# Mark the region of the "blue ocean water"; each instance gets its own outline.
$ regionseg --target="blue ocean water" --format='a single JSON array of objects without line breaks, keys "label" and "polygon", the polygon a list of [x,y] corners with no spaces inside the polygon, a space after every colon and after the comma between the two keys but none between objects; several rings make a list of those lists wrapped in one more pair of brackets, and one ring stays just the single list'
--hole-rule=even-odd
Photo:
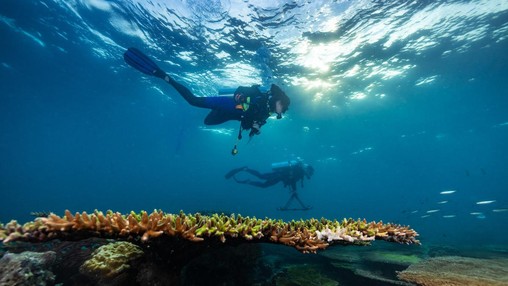
[{"label": "blue ocean water", "polygon": [[[224,211],[252,216],[288,219],[311,218],[364,218],[408,225],[417,230],[423,243],[464,244],[507,243],[508,195],[508,75],[508,2],[501,0],[451,1],[150,1],[138,0],[26,1],[4,0],[0,4],[0,193],[2,200],[0,221],[29,221],[31,211],[75,212],[111,209],[122,212],[158,209],[170,212]],[[157,61],[166,72],[201,96],[215,96],[220,88],[276,83],[283,87],[293,102],[283,120],[270,120],[250,143],[246,135],[238,144],[239,155],[229,154],[236,141],[238,122],[229,122],[219,126],[205,126],[202,122],[208,111],[190,106],[168,85],[156,78],[149,78],[128,66],[121,55],[129,47],[136,47]],[[315,175],[298,191],[303,201],[314,208],[305,212],[277,212],[289,197],[289,190],[280,185],[266,189],[237,184],[223,177],[232,168],[244,166],[268,172],[272,163],[299,158],[315,167]]]}]

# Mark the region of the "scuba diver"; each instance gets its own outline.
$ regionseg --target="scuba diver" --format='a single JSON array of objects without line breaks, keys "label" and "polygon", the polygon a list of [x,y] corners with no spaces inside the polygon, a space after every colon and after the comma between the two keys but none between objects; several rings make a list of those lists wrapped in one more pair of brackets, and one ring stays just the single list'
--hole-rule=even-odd
[{"label": "scuba diver", "polygon": [[[237,183],[250,185],[262,188],[266,188],[275,185],[281,181],[285,187],[289,187],[290,189],[291,196],[284,207],[279,208],[279,210],[307,210],[311,208],[310,206],[306,206],[300,199],[297,192],[297,182],[300,181],[302,189],[304,178],[310,179],[314,172],[314,168],[308,164],[304,164],[301,160],[291,160],[286,162],[274,163],[272,165],[272,172],[266,173],[261,173],[247,167],[242,167],[231,170],[225,176],[226,179],[233,178]],[[244,172],[262,181],[247,179],[239,179],[235,176],[241,172]],[[300,204],[300,208],[289,208],[291,204],[295,200]]]},{"label": "scuba diver", "polygon": [[[136,48],[129,48],[124,54],[124,59],[129,65],[146,74],[160,78],[170,84],[189,104],[197,107],[211,109],[210,113],[206,117],[204,121],[204,125],[217,125],[230,120],[237,120],[241,122],[238,137],[239,141],[242,137],[242,130],[250,130],[249,137],[260,134],[260,129],[266,122],[267,118],[273,114],[277,114],[277,119],[281,119],[283,114],[287,111],[290,104],[290,98],[283,92],[279,86],[272,84],[268,91],[262,92],[259,85],[254,85],[250,87],[239,86],[231,96],[197,97],[188,88],[177,82],[156,65],[153,61]],[[235,145],[231,153],[235,156],[238,152]]]}]

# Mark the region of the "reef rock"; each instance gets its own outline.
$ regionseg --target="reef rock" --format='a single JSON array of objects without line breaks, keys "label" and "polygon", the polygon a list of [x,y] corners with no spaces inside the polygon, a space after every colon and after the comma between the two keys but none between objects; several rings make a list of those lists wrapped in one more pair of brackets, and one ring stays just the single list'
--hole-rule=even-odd
[{"label": "reef rock", "polygon": [[44,252],[40,253],[27,251],[18,254],[16,253],[6,253],[0,260],[0,285],[36,285],[41,286],[54,284],[55,275],[51,271],[52,266],[56,258],[56,253],[52,251]]},{"label": "reef rock", "polygon": [[288,267],[283,275],[279,275],[275,280],[275,284],[279,286],[299,286],[314,285],[333,286],[337,286],[340,284],[338,282],[328,277],[324,274],[317,268],[312,266],[304,265],[294,265]]}]

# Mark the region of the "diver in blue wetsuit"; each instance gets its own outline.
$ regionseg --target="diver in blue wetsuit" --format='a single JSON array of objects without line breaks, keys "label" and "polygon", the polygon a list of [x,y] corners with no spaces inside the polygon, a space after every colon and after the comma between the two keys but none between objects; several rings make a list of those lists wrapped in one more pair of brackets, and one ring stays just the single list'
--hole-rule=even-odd
[{"label": "diver in blue wetsuit", "polygon": [[188,103],[194,106],[203,108],[212,109],[203,122],[207,125],[217,125],[230,120],[237,120],[241,122],[241,130],[250,130],[249,137],[260,134],[260,128],[266,123],[266,119],[271,116],[272,113],[276,113],[278,119],[282,118],[282,114],[286,112],[290,103],[289,97],[276,85],[272,84],[269,91],[265,93],[261,92],[258,85],[254,85],[250,87],[239,86],[232,96],[200,97],[195,96],[189,89],[175,81],[170,77],[166,75],[164,80],[171,84]]},{"label": "diver in blue wetsuit", "polygon": [[[148,75],[159,77],[174,87],[179,94],[190,104],[197,107],[211,109],[210,113],[206,117],[204,121],[205,125],[215,125],[223,123],[230,120],[237,120],[241,122],[238,139],[241,139],[242,130],[250,130],[249,137],[260,134],[260,128],[265,124],[268,117],[275,113],[279,120],[287,110],[290,104],[290,99],[277,85],[273,84],[267,92],[261,92],[258,85],[254,85],[250,87],[239,86],[232,96],[200,97],[196,96],[185,86],[177,82],[157,66],[154,62],[141,52],[134,48],[129,48],[124,54],[125,61],[131,66]],[[231,153],[236,154],[236,145]]]}]

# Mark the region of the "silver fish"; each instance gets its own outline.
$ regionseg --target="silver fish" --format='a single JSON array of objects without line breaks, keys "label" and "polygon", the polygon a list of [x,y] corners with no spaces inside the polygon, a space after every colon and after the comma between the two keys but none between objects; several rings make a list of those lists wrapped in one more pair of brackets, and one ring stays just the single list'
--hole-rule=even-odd
[{"label": "silver fish", "polygon": [[490,204],[496,202],[495,200],[494,200],[487,200],[485,201],[481,201],[475,203],[478,205]]}]

